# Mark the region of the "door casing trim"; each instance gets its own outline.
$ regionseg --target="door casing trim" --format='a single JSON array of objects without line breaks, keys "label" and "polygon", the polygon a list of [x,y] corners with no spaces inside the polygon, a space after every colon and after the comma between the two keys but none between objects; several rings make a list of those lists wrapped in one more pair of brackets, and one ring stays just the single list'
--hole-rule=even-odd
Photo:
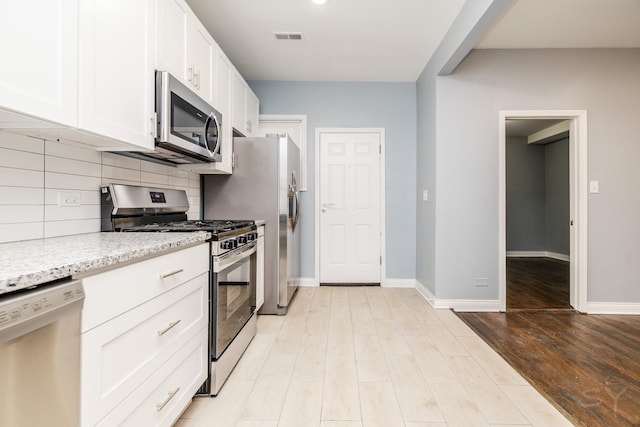
[{"label": "door casing trim", "polygon": [[386,181],[385,174],[386,165],[385,156],[385,128],[315,128],[315,181],[314,185],[315,199],[314,209],[315,217],[315,266],[314,279],[316,283],[320,283],[320,176],[320,135],[323,133],[352,133],[356,134],[367,133],[374,133],[379,135],[380,139],[381,154],[380,159],[380,254],[382,258],[380,273],[381,286],[386,286],[387,279],[386,276],[386,209],[385,186]]}]

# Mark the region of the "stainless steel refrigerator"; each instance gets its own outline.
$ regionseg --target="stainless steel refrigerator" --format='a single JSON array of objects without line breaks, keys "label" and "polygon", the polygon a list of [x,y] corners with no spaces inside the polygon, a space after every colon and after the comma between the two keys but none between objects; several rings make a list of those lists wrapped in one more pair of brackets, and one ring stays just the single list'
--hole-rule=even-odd
[{"label": "stainless steel refrigerator", "polygon": [[204,219],[244,219],[265,220],[265,291],[264,304],[258,313],[285,315],[300,280],[300,231],[298,225],[300,218],[298,181],[300,165],[300,156],[298,146],[286,135],[269,137],[251,138],[234,138],[235,165],[232,175],[208,175],[204,177],[203,195]]}]

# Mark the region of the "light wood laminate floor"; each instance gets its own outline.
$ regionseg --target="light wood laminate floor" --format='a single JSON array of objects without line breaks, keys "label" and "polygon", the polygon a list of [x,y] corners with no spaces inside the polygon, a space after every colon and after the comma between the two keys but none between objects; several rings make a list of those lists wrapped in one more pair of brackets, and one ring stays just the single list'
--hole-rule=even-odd
[{"label": "light wood laminate floor", "polygon": [[216,427],[220,426],[259,427],[293,426],[298,427],[382,427],[473,426],[506,425],[556,426],[571,425],[564,417],[451,311],[434,309],[413,289],[369,287],[321,287],[299,289],[287,316],[259,316],[257,334],[217,398],[195,398],[176,425],[180,427]]}]

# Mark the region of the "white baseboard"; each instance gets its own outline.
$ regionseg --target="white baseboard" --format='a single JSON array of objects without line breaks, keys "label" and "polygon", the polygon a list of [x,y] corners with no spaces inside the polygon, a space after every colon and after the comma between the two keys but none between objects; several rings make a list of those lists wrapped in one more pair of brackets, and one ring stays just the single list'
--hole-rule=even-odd
[{"label": "white baseboard", "polygon": [[386,278],[381,284],[382,287],[395,288],[416,288],[416,279],[402,279]]},{"label": "white baseboard", "polygon": [[507,257],[545,257],[559,260],[569,262],[570,260],[570,255],[546,251],[507,251],[506,254]]},{"label": "white baseboard", "polygon": [[435,305],[435,298],[429,289],[423,284],[418,280],[416,280],[416,289],[425,299],[433,308]]},{"label": "white baseboard", "polygon": [[452,299],[441,299],[435,298],[429,289],[423,284],[416,280],[416,288],[432,307],[440,309],[452,309],[459,312],[500,312],[500,305],[499,300],[474,300]]},{"label": "white baseboard", "polygon": [[315,278],[311,277],[303,277],[299,279],[299,286],[304,287],[318,287],[319,283]]},{"label": "white baseboard", "polygon": [[607,302],[587,302],[586,314],[606,314],[629,315],[640,315],[640,303],[629,303]]}]

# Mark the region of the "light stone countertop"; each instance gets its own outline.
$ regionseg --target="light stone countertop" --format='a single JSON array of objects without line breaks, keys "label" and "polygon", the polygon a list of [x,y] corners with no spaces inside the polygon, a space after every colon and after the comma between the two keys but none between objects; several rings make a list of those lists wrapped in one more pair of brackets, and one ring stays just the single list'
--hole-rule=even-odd
[{"label": "light stone countertop", "polygon": [[266,224],[266,220],[255,220],[255,225],[258,226],[258,227]]},{"label": "light stone countertop", "polygon": [[10,292],[95,269],[109,267],[121,263],[164,253],[178,248],[187,247],[206,241],[211,235],[205,232],[191,232],[187,233],[94,233],[52,238],[22,241],[0,244],[0,294]]}]

